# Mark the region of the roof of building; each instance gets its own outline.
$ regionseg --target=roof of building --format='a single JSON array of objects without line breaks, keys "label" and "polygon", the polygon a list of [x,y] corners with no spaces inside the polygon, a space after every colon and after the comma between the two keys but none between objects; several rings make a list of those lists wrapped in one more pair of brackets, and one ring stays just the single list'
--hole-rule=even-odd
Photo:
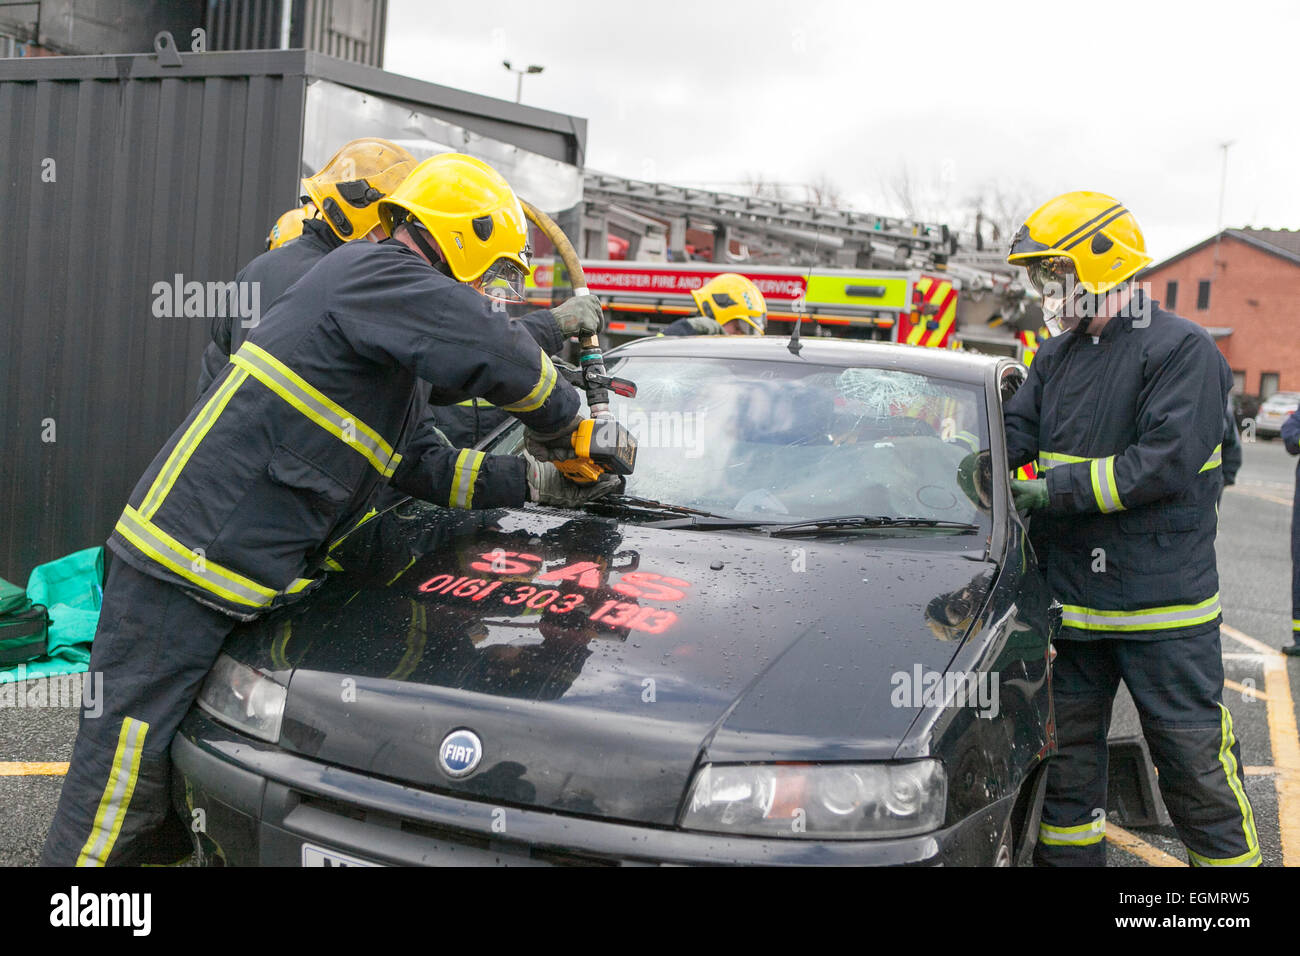
[{"label": "roof of building", "polygon": [[1278,229],[1256,229],[1248,226],[1244,228],[1228,228],[1174,255],[1143,270],[1143,275],[1152,273],[1208,246],[1221,236],[1235,239],[1269,254],[1275,255],[1295,265],[1300,265],[1300,230]]}]

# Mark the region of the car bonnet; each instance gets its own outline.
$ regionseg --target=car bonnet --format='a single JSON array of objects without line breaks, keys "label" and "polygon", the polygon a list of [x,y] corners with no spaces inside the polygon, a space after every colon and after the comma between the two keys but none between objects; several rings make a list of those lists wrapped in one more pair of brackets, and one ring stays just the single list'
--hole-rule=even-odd
[{"label": "car bonnet", "polygon": [[[671,825],[695,766],[706,760],[876,760],[889,759],[919,711],[918,701],[894,694],[898,673],[942,672],[986,597],[992,570],[978,535],[855,535],[781,540],[754,532],[648,528],[579,512],[528,509],[465,513],[412,505],[374,519],[335,558],[344,568],[303,604],[239,629],[225,651],[289,684],[280,746],[316,759],[428,788],[482,799]],[[471,774],[455,777],[439,759],[444,740],[461,728],[478,736],[482,757]]]}]

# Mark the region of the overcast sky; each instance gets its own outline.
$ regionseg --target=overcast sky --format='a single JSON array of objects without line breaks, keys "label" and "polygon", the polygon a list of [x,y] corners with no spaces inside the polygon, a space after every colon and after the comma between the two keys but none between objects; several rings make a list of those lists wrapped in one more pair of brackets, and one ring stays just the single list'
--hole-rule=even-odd
[{"label": "overcast sky", "polygon": [[524,77],[523,103],[588,118],[587,167],[631,177],[739,191],[738,182],[752,176],[789,184],[827,176],[855,209],[901,214],[894,188],[906,170],[924,211],[960,226],[973,194],[992,186],[1033,206],[1069,189],[1094,189],[1116,196],[1138,215],[1152,256],[1161,259],[1215,232],[1223,141],[1235,141],[1228,153],[1224,224],[1300,229],[1300,57],[1300,4],[1246,0],[1229,3],[1075,2],[1058,4],[926,2],[656,0],[652,2],[465,3],[390,0],[385,67],[394,72],[513,101],[516,80],[500,63],[544,65],[543,74]]}]

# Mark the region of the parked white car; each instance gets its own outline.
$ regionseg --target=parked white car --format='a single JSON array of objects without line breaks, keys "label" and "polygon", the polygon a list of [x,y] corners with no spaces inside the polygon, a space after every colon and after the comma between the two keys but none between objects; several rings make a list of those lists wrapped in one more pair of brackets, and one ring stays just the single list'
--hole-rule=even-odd
[{"label": "parked white car", "polygon": [[1262,403],[1256,418],[1256,436],[1263,439],[1271,439],[1280,436],[1281,427],[1288,417],[1300,407],[1300,392],[1276,392]]}]

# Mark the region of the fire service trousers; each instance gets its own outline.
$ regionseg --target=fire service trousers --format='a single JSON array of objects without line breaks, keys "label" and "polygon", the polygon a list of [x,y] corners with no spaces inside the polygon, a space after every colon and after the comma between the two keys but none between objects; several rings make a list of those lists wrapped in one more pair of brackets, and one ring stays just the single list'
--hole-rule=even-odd
[{"label": "fire service trousers", "polygon": [[193,702],[226,637],[237,623],[233,618],[195,602],[180,589],[139,572],[122,560],[112,561],[89,665],[90,672],[103,674],[103,711],[97,718],[82,714],[70,766],[40,860],[44,866],[165,864],[177,862],[192,851],[188,828],[170,807],[170,743],[181,720]]},{"label": "fire service trousers", "polygon": [[1240,751],[1229,712],[1222,702],[1223,672],[1218,626],[1203,635],[1161,640],[1130,639],[1115,634],[1087,640],[1059,638],[1052,676],[1059,755],[1049,762],[1047,787],[1034,863],[1041,866],[1104,866],[1108,768],[1107,736],[1113,702],[1121,677],[1130,690],[1158,776],[1160,791],[1193,866],[1254,866],[1262,863],[1252,809],[1243,785]]}]

